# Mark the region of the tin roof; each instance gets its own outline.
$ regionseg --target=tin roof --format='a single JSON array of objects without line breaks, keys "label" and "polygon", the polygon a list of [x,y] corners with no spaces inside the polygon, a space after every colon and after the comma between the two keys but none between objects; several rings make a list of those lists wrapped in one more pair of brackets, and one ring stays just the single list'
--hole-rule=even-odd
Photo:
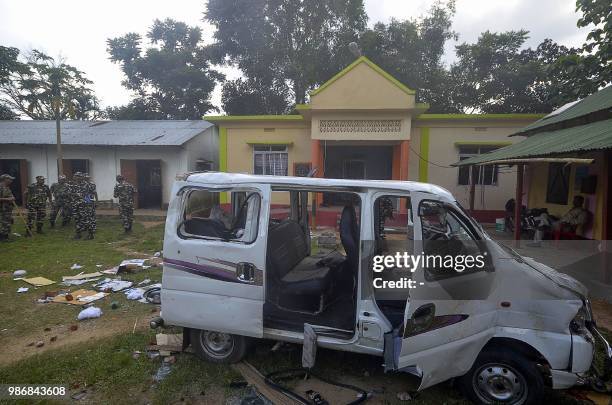
[{"label": "tin roof", "polygon": [[[62,144],[67,145],[127,146],[179,146],[200,134],[213,125],[207,121],[199,120],[122,120],[118,121],[61,121]],[[56,143],[56,121],[36,120],[14,120],[12,121],[0,121],[0,144],[29,144],[48,145]]]},{"label": "tin roof", "polygon": [[550,131],[540,132],[529,137],[518,143],[458,162],[457,166],[480,164],[502,160],[561,155],[567,153],[579,152],[612,148],[612,119],[608,119],[578,126]]},{"label": "tin roof", "polygon": [[587,97],[579,101],[567,104],[529,125],[512,135],[530,135],[542,131],[547,131],[551,129],[556,129],[565,126],[572,126],[573,121],[577,121],[573,125],[581,125],[588,122],[609,118],[612,107],[612,84]]}]

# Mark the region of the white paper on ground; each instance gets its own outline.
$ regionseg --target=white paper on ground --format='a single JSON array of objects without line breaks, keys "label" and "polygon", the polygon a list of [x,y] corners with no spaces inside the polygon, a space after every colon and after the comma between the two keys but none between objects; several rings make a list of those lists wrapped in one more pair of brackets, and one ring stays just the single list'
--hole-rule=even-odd
[{"label": "white paper on ground", "polygon": [[92,318],[97,318],[101,316],[103,312],[100,308],[96,307],[90,307],[83,310],[78,314],[77,318],[78,320],[82,320]]},{"label": "white paper on ground", "polygon": [[18,287],[17,293],[23,293],[28,291],[30,289],[26,287],[20,287],[19,289]]},{"label": "white paper on ground", "polygon": [[117,292],[131,287],[134,284],[130,281],[115,279],[110,279],[108,278],[97,284],[95,286],[96,289],[103,291],[110,289],[114,292]]}]

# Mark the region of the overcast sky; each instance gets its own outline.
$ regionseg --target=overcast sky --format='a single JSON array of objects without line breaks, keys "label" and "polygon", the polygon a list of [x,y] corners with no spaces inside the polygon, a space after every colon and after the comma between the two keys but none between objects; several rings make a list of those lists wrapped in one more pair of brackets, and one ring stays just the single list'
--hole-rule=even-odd
[{"label": "overcast sky", "polygon": [[[130,32],[145,33],[154,19],[172,18],[203,28],[204,37],[210,41],[213,32],[210,26],[201,21],[205,0],[106,0],[102,2],[92,2],[80,0],[0,0],[0,45],[17,47],[24,51],[32,49],[40,49],[52,56],[61,55],[69,63],[84,71],[94,83],[94,88],[103,106],[125,104],[130,98],[130,93],[121,86],[122,75],[118,66],[109,61],[106,51],[106,39]],[[550,38],[559,43],[569,46],[577,46],[583,43],[588,30],[576,28],[578,16],[575,11],[575,0],[457,0],[457,12],[454,18],[453,29],[459,33],[459,42],[473,42],[484,30],[499,31],[525,29],[531,32],[527,46],[536,46],[545,38]],[[370,26],[379,21],[388,22],[391,17],[402,19],[419,16],[425,13],[434,0],[364,0]],[[444,61],[451,62],[454,57],[454,43],[448,42]],[[223,69],[228,78],[236,77],[239,73],[231,69]],[[212,98],[216,105],[220,104],[219,87]]]}]

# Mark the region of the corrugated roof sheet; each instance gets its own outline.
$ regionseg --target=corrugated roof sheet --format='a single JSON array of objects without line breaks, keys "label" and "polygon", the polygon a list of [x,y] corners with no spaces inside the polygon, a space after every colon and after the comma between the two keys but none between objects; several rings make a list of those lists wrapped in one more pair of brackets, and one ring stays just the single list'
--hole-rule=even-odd
[{"label": "corrugated roof sheet", "polygon": [[595,112],[612,108],[612,85],[611,85],[579,101],[570,107],[557,114],[552,113],[529,125],[523,128],[514,135],[517,135],[529,132],[548,125],[555,124],[590,114]]},{"label": "corrugated roof sheet", "polygon": [[[71,145],[139,146],[180,146],[213,125],[207,121],[199,120],[182,121],[178,120],[127,120],[123,121],[61,121],[62,144]],[[18,121],[0,121],[0,144],[55,144],[56,136],[55,121]]]},{"label": "corrugated roof sheet", "polygon": [[608,119],[570,128],[538,133],[533,135],[518,143],[458,162],[456,165],[460,166],[490,162],[499,160],[549,156],[573,152],[586,151],[612,148],[612,119]]}]

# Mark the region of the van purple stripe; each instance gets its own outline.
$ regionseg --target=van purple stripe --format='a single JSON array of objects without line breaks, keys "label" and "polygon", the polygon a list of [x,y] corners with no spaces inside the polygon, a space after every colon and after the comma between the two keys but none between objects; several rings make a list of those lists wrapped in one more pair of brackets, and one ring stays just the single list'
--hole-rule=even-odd
[{"label": "van purple stripe", "polygon": [[183,270],[188,271],[194,274],[205,276],[211,276],[216,278],[220,278],[228,281],[237,282],[235,275],[233,271],[214,266],[198,264],[193,263],[179,260],[164,258],[164,264],[168,264],[174,267],[178,267],[179,270]]}]

